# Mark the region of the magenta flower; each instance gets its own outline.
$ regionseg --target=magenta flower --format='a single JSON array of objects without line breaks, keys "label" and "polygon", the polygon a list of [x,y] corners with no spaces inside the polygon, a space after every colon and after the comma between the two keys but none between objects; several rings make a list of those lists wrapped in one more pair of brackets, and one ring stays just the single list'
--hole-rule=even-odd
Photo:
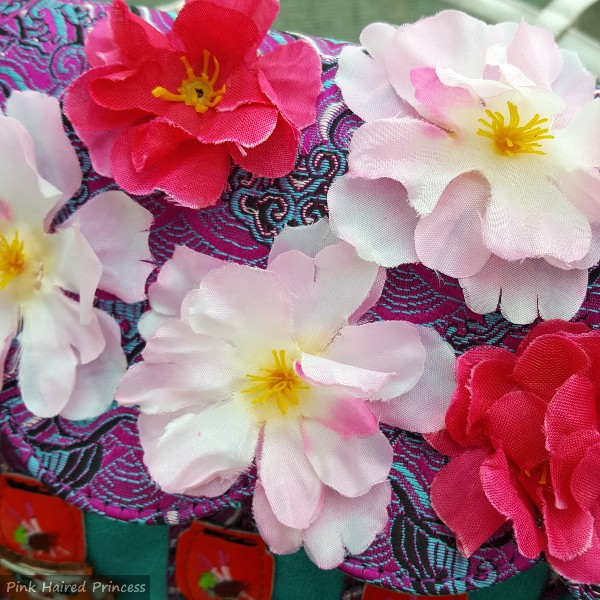
[{"label": "magenta flower", "polygon": [[277,0],[198,0],[187,2],[175,20],[172,31],[165,35],[132,13],[122,0],[115,0],[107,19],[96,26],[86,42],[85,51],[92,68],[77,79],[65,93],[65,111],[79,135],[88,146],[94,167],[101,174],[113,177],[124,190],[136,194],[147,194],[156,189],[166,192],[179,204],[199,208],[214,204],[224,191],[232,162],[261,177],[280,177],[293,170],[299,145],[300,130],[313,123],[316,117],[316,101],[321,88],[321,64],[317,51],[303,40],[283,45],[264,55],[257,54],[258,48],[279,8]]}]

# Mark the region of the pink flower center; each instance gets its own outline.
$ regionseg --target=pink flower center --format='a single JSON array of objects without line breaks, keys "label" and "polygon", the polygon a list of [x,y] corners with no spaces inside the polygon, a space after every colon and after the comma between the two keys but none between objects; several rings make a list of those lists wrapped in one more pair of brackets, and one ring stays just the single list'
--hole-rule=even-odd
[{"label": "pink flower center", "polygon": [[274,401],[283,416],[291,406],[298,406],[299,400],[298,390],[305,390],[310,388],[294,371],[292,361],[287,364],[284,350],[272,350],[274,365],[270,368],[259,369],[264,375],[247,374],[246,377],[256,385],[242,391],[242,393],[252,395],[251,404],[263,404],[270,400]]},{"label": "pink flower center", "polygon": [[205,49],[203,52],[204,59],[202,71],[201,75],[196,75],[191,65],[185,56],[181,57],[187,75],[187,79],[182,80],[181,86],[177,90],[178,94],[172,93],[163,87],[157,87],[152,90],[152,95],[167,101],[178,102],[184,102],[186,105],[195,107],[196,112],[202,113],[206,112],[209,108],[214,108],[221,100],[226,90],[225,84],[219,90],[215,90],[214,87],[218,79],[220,71],[219,63],[216,57],[212,55],[213,61],[213,72],[212,77],[209,72],[209,66],[211,54]]},{"label": "pink flower center", "polygon": [[0,290],[5,289],[10,282],[24,271],[26,266],[26,259],[24,251],[24,242],[20,240],[18,232],[15,232],[12,241],[9,242],[5,236],[0,233]]},{"label": "pink flower center", "polygon": [[477,134],[492,139],[496,151],[505,156],[511,157],[523,153],[545,155],[546,153],[540,150],[542,140],[554,139],[553,135],[547,135],[550,129],[539,127],[548,121],[547,117],[542,119],[538,113],[526,124],[520,126],[520,118],[517,106],[508,100],[509,120],[507,124],[503,113],[486,110],[489,121],[482,119],[478,121],[488,129],[478,129]]}]

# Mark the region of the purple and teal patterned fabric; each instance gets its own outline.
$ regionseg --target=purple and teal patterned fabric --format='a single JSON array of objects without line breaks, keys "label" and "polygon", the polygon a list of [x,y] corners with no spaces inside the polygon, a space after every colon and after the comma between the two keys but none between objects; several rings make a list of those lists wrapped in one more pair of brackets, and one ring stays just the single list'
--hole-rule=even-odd
[{"label": "purple and teal patterned fabric", "polygon": [[[165,494],[152,482],[143,464],[134,409],[116,407],[91,422],[71,422],[61,418],[41,419],[29,414],[20,399],[17,377],[8,359],[7,379],[0,397],[0,452],[9,465],[28,471],[62,497],[85,510],[124,520],[154,524],[182,524],[225,508],[242,506],[252,493],[254,473],[246,474],[223,498],[207,499]],[[341,43],[305,37],[319,51],[323,66],[323,90],[319,98],[317,122],[303,133],[303,143],[293,172],[279,180],[255,178],[240,168],[233,169],[225,194],[216,206],[201,210],[185,209],[166,202],[162,193],[136,199],[156,217],[149,242],[157,267],[171,257],[175,246],[184,244],[200,252],[264,268],[272,239],[282,227],[313,223],[327,214],[326,194],[332,181],[347,171],[346,157],[350,137],[362,121],[348,110],[334,81]],[[423,594],[448,594],[474,590],[498,583],[532,566],[533,562],[519,555],[509,529],[502,530],[469,560],[459,555],[451,532],[435,517],[427,494],[434,475],[446,460],[427,445],[419,435],[385,429],[395,449],[395,460],[391,477],[394,492],[388,529],[362,556],[348,557],[343,567],[346,573],[390,588]],[[82,44],[87,32],[104,16],[105,6],[98,3],[49,0],[8,0],[0,5],[0,101],[4,101],[13,89],[34,89],[59,97],[66,86],[87,68]],[[366,317],[371,320],[402,319],[435,328],[460,354],[473,345],[490,344],[514,350],[529,328],[510,324],[498,312],[480,317],[466,308],[458,282],[422,267],[409,265],[391,270],[380,302]],[[97,298],[97,306],[113,315],[121,325],[124,349],[131,364],[138,359],[143,345],[135,324],[146,307],[143,303],[126,304],[107,295]],[[85,149],[65,121],[85,173],[83,186],[61,213],[62,218],[101,191],[115,188],[115,183],[95,173]],[[587,301],[577,317],[594,327],[600,323],[600,283],[596,283],[597,272],[591,272]],[[171,16],[140,8],[139,13],[161,30],[169,27]],[[263,44],[264,50],[296,39],[296,35],[271,32]],[[581,598],[597,598],[593,591],[578,589]]]}]

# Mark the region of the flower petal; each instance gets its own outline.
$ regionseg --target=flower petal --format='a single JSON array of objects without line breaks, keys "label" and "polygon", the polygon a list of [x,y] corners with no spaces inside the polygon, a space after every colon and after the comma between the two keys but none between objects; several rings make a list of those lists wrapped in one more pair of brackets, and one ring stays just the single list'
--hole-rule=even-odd
[{"label": "flower petal", "polygon": [[[120,383],[116,395],[117,402],[124,406],[139,405],[142,411],[147,414],[160,414],[171,413],[186,408],[208,408],[211,404],[204,406],[198,397],[196,390],[187,383],[185,369],[179,365],[168,363],[157,363],[141,362],[130,367]],[[215,395],[215,403],[220,399]]]},{"label": "flower petal", "polygon": [[600,107],[597,102],[591,101],[586,104],[574,115],[573,119],[565,129],[561,131],[557,139],[560,143],[565,166],[574,166],[565,170],[569,171],[574,167],[582,169],[597,169],[600,162],[600,150],[593,134],[600,124]]},{"label": "flower petal", "polygon": [[[485,23],[459,11],[442,11],[436,15],[419,21],[411,25],[400,28],[385,54],[387,70],[392,84],[400,96],[416,106],[410,73],[415,67],[435,66],[453,69],[468,77],[479,78],[484,74],[486,50],[491,41],[490,29]],[[435,44],[430,43],[435,39]]]},{"label": "flower petal", "polygon": [[363,553],[384,529],[388,521],[387,507],[391,500],[391,485],[386,481],[372,487],[365,495],[354,498],[347,498],[328,488],[325,491],[322,511],[319,517],[304,533],[304,546],[309,557],[320,569],[329,569],[337,567],[343,562],[346,551],[355,555]]},{"label": "flower petal", "polygon": [[418,222],[415,232],[415,248],[421,262],[431,268],[452,277],[463,278],[475,275],[483,268],[491,253],[483,242],[482,219],[490,195],[489,186],[486,181],[479,173],[468,173],[458,177],[450,183],[441,196],[433,211]]},{"label": "flower petal", "polygon": [[[186,493],[199,487],[222,480],[232,483],[252,462],[258,441],[259,428],[254,420],[234,402],[225,402],[200,413],[187,413],[171,416],[139,414],[138,421],[141,442],[145,452],[144,460],[152,477],[166,493]],[[184,449],[181,441],[186,440]]]},{"label": "flower petal", "polygon": [[486,459],[481,465],[481,482],[486,496],[497,511],[512,521],[519,551],[528,558],[532,559],[537,557],[544,548],[545,540],[542,532],[536,522],[536,507],[520,485],[514,473],[512,472],[506,457],[502,451],[497,451],[494,455]]},{"label": "flower petal", "polygon": [[[573,433],[584,430],[592,430],[598,427],[598,411],[596,402],[597,392],[597,386],[584,374],[575,374],[568,378],[556,392],[549,404],[545,421],[546,436],[548,449],[552,452],[560,446],[561,440]],[[568,360],[567,355],[564,360]]]},{"label": "flower petal", "polygon": [[562,560],[549,553],[547,559],[550,565],[557,573],[571,581],[586,584],[596,584],[600,579],[600,535],[595,531],[592,536],[590,547],[586,552],[581,555],[570,560]]},{"label": "flower petal", "polygon": [[321,509],[323,487],[308,459],[304,449],[299,423],[277,423],[269,420],[265,426],[262,448],[258,463],[258,474],[273,513],[282,524],[297,529],[305,529],[316,517]]},{"label": "flower petal", "polygon": [[144,55],[139,52],[140,48],[165,51],[170,49],[166,37],[153,26],[145,21],[139,16],[131,12],[124,0],[114,0],[109,15],[110,23],[115,45],[120,48],[124,56],[135,63],[144,60]]},{"label": "flower petal", "polygon": [[289,123],[280,115],[272,133],[264,142],[256,146],[243,148],[238,145],[229,144],[229,152],[235,164],[240,166],[258,177],[278,178],[289,174],[294,168],[296,162],[299,143],[299,131]]},{"label": "flower petal", "polygon": [[256,525],[261,536],[268,545],[271,552],[280,555],[290,554],[296,552],[302,545],[302,530],[287,526],[281,523],[274,514],[260,480],[258,480],[255,485],[253,497],[252,510]]},{"label": "flower petal", "polygon": [[532,81],[539,87],[550,90],[552,85],[563,69],[563,61],[562,54],[558,47],[550,30],[545,28],[532,26],[522,21],[512,41],[506,48],[508,63],[517,67]]},{"label": "flower petal", "polygon": [[6,298],[5,295],[0,295],[0,375],[3,381],[5,370],[5,362],[12,342],[17,334],[19,323],[19,307],[10,298]]},{"label": "flower petal", "polygon": [[295,365],[295,370],[300,377],[314,385],[328,387],[333,385],[358,398],[367,398],[376,397],[385,384],[393,379],[394,373],[381,372],[345,364],[323,357],[302,353],[301,357]]},{"label": "flower petal", "polygon": [[57,415],[64,409],[74,389],[78,364],[90,363],[99,356],[105,346],[105,339],[94,312],[88,324],[80,324],[79,308],[76,302],[64,296],[59,292],[50,292],[42,298],[23,306],[23,329],[20,335],[20,355],[19,382],[24,403],[31,412],[42,417],[49,417]]},{"label": "flower petal", "polygon": [[106,131],[97,131],[85,130],[79,127],[78,135],[87,148],[92,165],[95,171],[99,174],[108,177],[113,178],[112,167],[110,160],[112,148],[116,140],[122,132],[124,128],[119,128]]},{"label": "flower petal", "polygon": [[372,436],[362,437],[344,438],[336,432],[315,421],[305,420],[302,425],[306,455],[321,481],[344,496],[353,498],[365,494],[373,486],[386,480],[392,464],[393,451],[385,435],[379,431]]},{"label": "flower petal", "polygon": [[575,502],[572,492],[571,485],[573,478],[573,473],[578,464],[582,461],[587,451],[600,443],[600,433],[597,429],[579,430],[557,441],[553,440],[549,447],[551,453],[550,472],[556,507],[560,509],[566,509]]},{"label": "flower petal", "polygon": [[291,226],[287,226],[282,229],[275,238],[271,247],[268,259],[269,265],[281,254],[294,250],[299,252],[310,258],[315,258],[318,253],[326,247],[338,243],[339,239],[332,232],[329,225],[329,219],[325,217],[309,225],[295,227]]},{"label": "flower petal", "polygon": [[592,509],[599,504],[600,496],[600,479],[596,475],[600,470],[600,444],[595,444],[588,449],[582,459],[573,471],[571,483],[571,490],[573,497],[576,501],[583,509],[588,510]]},{"label": "flower petal", "polygon": [[591,223],[598,223],[600,220],[600,203],[598,200],[598,195],[600,188],[600,172],[596,169],[582,169],[577,167],[567,172],[561,173],[556,183],[562,192],[579,211],[588,218]]},{"label": "flower petal", "polygon": [[200,131],[190,131],[199,142],[212,145],[232,142],[247,149],[256,147],[264,143],[269,137],[273,135],[278,123],[279,112],[275,107],[264,105],[256,105],[241,105],[234,110],[225,112],[213,111],[208,118],[204,119]]},{"label": "flower petal", "polygon": [[[456,360],[456,373],[458,385],[452,399],[445,418],[447,428],[450,435],[455,441],[464,446],[480,445],[482,440],[472,437],[471,428],[477,418],[477,415],[483,415],[485,411],[479,411],[475,412],[471,410],[472,395],[471,390],[471,379],[474,369],[482,367],[484,363],[491,362],[502,365],[501,371],[510,371],[515,363],[515,355],[504,348],[484,345],[471,348]],[[487,395],[489,400],[485,400],[482,404],[486,407],[500,397],[494,389],[494,385],[499,381],[496,377],[487,388]],[[489,392],[493,393],[493,398],[489,398]]]},{"label": "flower petal", "polygon": [[555,122],[557,126],[561,126],[570,122],[577,111],[589,102],[593,98],[596,85],[596,77],[586,69],[576,53],[565,49],[561,49],[563,61],[563,68],[560,74],[552,84],[552,90],[562,98],[565,103],[565,110]]},{"label": "flower petal", "polygon": [[181,316],[189,322],[191,327],[195,332],[214,336],[228,342],[238,348],[264,353],[265,349],[286,349],[290,344],[292,329],[292,309],[288,291],[276,274],[269,271],[238,264],[228,263],[218,269],[212,270],[203,278],[198,287],[187,294]]},{"label": "flower petal", "polygon": [[457,443],[446,429],[445,429],[432,433],[427,433],[423,435],[426,442],[430,445],[438,452],[446,456],[453,457],[457,456],[464,451],[464,447]]},{"label": "flower petal", "polygon": [[148,230],[152,222],[152,214],[120,191],[109,191],[101,193],[81,207],[67,223],[76,225],[98,257],[102,265],[102,273],[98,287],[115,295],[126,302],[137,302],[145,299],[145,285],[147,277],[153,269],[153,265],[148,263],[152,259],[148,246]]},{"label": "flower petal", "polygon": [[[111,150],[111,164],[114,178],[121,187],[130,193],[144,195],[149,194],[158,189],[170,195],[179,204],[194,208],[200,208],[214,204],[220,197],[225,187],[228,175],[231,169],[229,153],[224,145],[205,145],[192,138],[181,142],[174,151],[151,165],[146,165],[141,173],[136,169],[133,159],[135,145],[134,140],[139,128],[148,128],[147,123],[124,131],[116,140]],[[152,129],[157,133],[162,131],[161,144],[169,137],[169,125],[163,124],[160,129],[154,124]]]},{"label": "flower petal", "polygon": [[432,329],[419,326],[418,331],[426,353],[423,374],[414,387],[398,397],[384,402],[378,401],[370,403],[371,410],[384,423],[410,431],[423,433],[436,431],[443,428],[445,416],[449,407],[456,384],[454,373],[455,367],[455,356],[452,347],[440,337],[438,333]]},{"label": "flower petal", "polygon": [[[503,176],[490,180],[492,195],[483,220],[483,234],[486,245],[494,254],[506,260],[518,260],[549,255],[567,262],[578,260],[588,252],[591,240],[590,224],[584,215],[578,211],[551,181],[537,177],[533,178],[530,172],[524,169],[521,175],[510,178]],[[485,172],[489,179],[490,172]]]},{"label": "flower petal", "polygon": [[325,248],[315,257],[313,285],[294,301],[294,320],[296,336],[303,349],[309,353],[311,348],[319,351],[326,346],[341,327],[356,316],[356,312],[371,295],[374,286],[379,285],[379,267],[375,263],[367,262],[359,258],[354,248],[343,242]]},{"label": "flower petal", "polygon": [[56,98],[32,91],[19,92],[15,90],[6,102],[6,114],[19,120],[27,130],[33,141],[35,150],[37,170],[40,176],[62,192],[62,202],[55,205],[51,215],[55,214],[62,204],[72,197],[81,186],[82,174],[77,155],[64,130],[59,102]]},{"label": "flower petal", "polygon": [[[183,43],[187,57],[191,64],[202,64],[204,49],[219,60],[221,76],[215,86],[220,87],[236,69],[242,67],[245,56],[261,40],[256,24],[251,17],[252,13],[246,13],[244,8],[252,10],[246,0],[240,5],[229,2],[216,3],[203,0],[197,0],[187,3],[183,6],[173,24],[171,40]],[[198,29],[201,25],[202,31],[202,42],[198,43]],[[263,12],[254,5],[255,14]],[[263,14],[258,18],[263,20]],[[243,10],[238,10],[239,5]]]},{"label": "flower petal", "polygon": [[100,105],[91,96],[90,87],[97,79],[105,77],[118,77],[127,69],[121,64],[110,64],[85,71],[65,91],[63,110],[70,121],[79,133],[80,129],[89,132],[100,132],[122,127],[130,124],[145,116],[145,112],[137,109],[131,110],[111,110]]},{"label": "flower petal", "polygon": [[505,394],[487,410],[487,433],[497,448],[501,448],[503,452],[516,465],[521,469],[530,469],[548,460],[548,452],[545,447],[545,439],[543,425],[547,406],[546,402],[535,396],[519,390]]},{"label": "flower petal", "polygon": [[556,508],[553,495],[549,490],[545,490],[542,508],[545,529],[548,539],[548,554],[561,560],[571,560],[587,552],[591,547],[594,535],[594,519],[588,510],[584,510],[576,504],[571,504],[567,509]]},{"label": "flower petal", "polygon": [[419,259],[415,250],[415,228],[418,222],[418,214],[409,204],[406,189],[394,179],[365,179],[347,174],[335,180],[328,193],[328,202],[331,226],[337,236],[356,247],[360,257],[377,263],[385,267],[393,267],[402,264],[417,262]]},{"label": "flower petal", "polygon": [[148,296],[152,310],[142,315],[138,327],[142,336],[147,340],[154,335],[163,319],[155,318],[150,319],[150,315],[179,318],[183,300],[189,291],[198,285],[207,273],[224,265],[224,261],[196,251],[184,246],[177,246],[174,250],[172,257],[164,263],[159,271],[156,281],[149,287]]},{"label": "flower petal", "polygon": [[463,556],[470,556],[500,528],[506,520],[492,505],[485,494],[480,477],[480,469],[489,455],[482,449],[469,449],[459,456],[455,457],[435,476],[431,488],[431,500],[433,508],[441,519],[457,535],[457,547]]},{"label": "flower petal", "polygon": [[88,61],[92,67],[96,67],[105,65],[125,62],[126,58],[122,56],[118,47],[115,42],[112,31],[110,18],[106,18],[98,21],[98,23],[88,32],[84,49],[85,54]]},{"label": "flower petal", "polygon": [[587,271],[580,269],[565,270],[554,266],[542,259],[530,259],[509,262],[492,255],[482,269],[472,277],[460,279],[460,283],[465,295],[465,301],[470,309],[480,314],[494,312],[500,301],[502,313],[511,323],[526,324],[533,322],[539,314],[546,319],[558,318],[568,320],[576,314],[584,300],[587,289]]},{"label": "flower petal", "polygon": [[55,284],[66,290],[79,295],[80,318],[82,323],[89,323],[92,317],[93,305],[94,298],[101,278],[102,270],[102,265],[99,259],[78,227],[66,227],[62,229],[58,229],[51,237],[56,263],[52,273]]},{"label": "flower petal", "polygon": [[[269,52],[258,57],[256,64],[259,71],[259,81],[264,92],[271,101],[280,111],[284,118],[300,130],[311,125],[315,122],[317,100],[322,88],[321,75],[322,67],[320,57],[313,47],[303,40],[297,41],[278,46]],[[302,78],[298,77],[298,72],[302,72]]]},{"label": "flower petal", "polygon": [[[350,396],[336,397],[335,393],[329,398],[323,398],[319,393],[319,407],[314,407],[309,416],[346,439],[358,436],[369,436],[378,431],[378,420],[373,414],[368,403],[360,399]],[[306,411],[304,416],[308,416]]]},{"label": "flower petal", "polygon": [[32,139],[23,125],[15,119],[0,115],[0,213],[5,213],[15,222],[23,222],[38,226],[44,223],[46,217],[56,205],[60,197],[60,192],[38,175],[36,168],[35,148]]},{"label": "flower petal", "polygon": [[172,319],[161,326],[154,337],[149,340],[144,351],[144,361],[132,367],[120,383],[117,399],[123,405],[139,404],[142,410],[149,413],[164,412],[171,412],[185,408],[204,409],[230,399],[234,383],[240,383],[243,378],[236,363],[235,349],[216,337],[199,335],[192,332],[188,325],[176,319]]},{"label": "flower petal", "polygon": [[341,90],[344,100],[350,109],[365,121],[402,116],[406,114],[408,108],[406,103],[400,98],[390,83],[385,65],[384,56],[386,46],[391,42],[398,28],[388,24],[380,23],[373,23],[364,28],[361,34],[361,42],[369,53],[369,56],[360,48],[349,46],[343,48],[338,60],[338,70],[336,76],[336,83]]},{"label": "flower petal", "polygon": [[518,359],[513,372],[513,377],[524,389],[537,395],[548,403],[554,403],[557,399],[563,410],[567,409],[567,404],[562,402],[556,395],[564,384],[570,381],[573,375],[578,378],[571,383],[582,386],[579,393],[588,392],[582,397],[589,398],[593,385],[585,375],[589,368],[590,361],[584,350],[573,340],[558,333],[539,336],[530,341],[524,351]]},{"label": "flower petal", "polygon": [[94,418],[107,410],[113,402],[116,391],[120,381],[127,371],[127,361],[121,345],[121,331],[117,322],[110,316],[98,309],[94,309],[95,317],[98,321],[105,343],[104,349],[97,358],[76,368],[74,388],[67,403],[61,412],[61,416],[69,419],[78,420]]},{"label": "flower petal", "polygon": [[383,373],[392,373],[393,375],[376,393],[376,398],[386,400],[400,396],[413,388],[422,376],[426,357],[425,349],[421,341],[419,329],[410,323],[401,321],[380,321],[361,325],[344,327],[327,348],[324,354],[325,358],[335,362]]},{"label": "flower petal", "polygon": [[460,152],[460,147],[446,131],[435,125],[418,119],[407,117],[396,119],[384,119],[367,123],[357,130],[350,145],[349,168],[354,175],[372,179],[390,177],[402,183],[407,190],[410,203],[421,216],[429,214],[433,209],[447,185],[459,175],[477,168],[470,155]]}]

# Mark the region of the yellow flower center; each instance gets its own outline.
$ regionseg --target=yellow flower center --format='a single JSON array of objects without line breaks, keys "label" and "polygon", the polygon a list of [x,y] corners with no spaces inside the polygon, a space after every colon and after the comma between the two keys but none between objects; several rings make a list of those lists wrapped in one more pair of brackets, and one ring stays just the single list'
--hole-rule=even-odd
[{"label": "yellow flower center", "polygon": [[[538,482],[541,485],[547,485],[548,481],[549,471],[549,464],[544,462],[539,469],[536,466],[536,473],[533,475],[539,475]],[[529,478],[533,477],[530,469],[526,469],[522,472]]]},{"label": "yellow flower center", "polygon": [[246,377],[255,384],[251,387],[241,392],[252,396],[251,404],[261,404],[271,400],[275,402],[281,414],[285,415],[290,406],[297,406],[299,402],[298,390],[305,390],[310,388],[294,371],[291,360],[288,367],[284,350],[272,350],[274,364],[272,368],[263,368],[259,370],[265,375],[246,374]]},{"label": "yellow flower center", "polygon": [[202,72],[200,76],[196,75],[185,55],[180,58],[183,63],[187,74],[187,79],[182,80],[182,84],[177,90],[178,94],[172,93],[163,87],[157,87],[152,90],[152,95],[167,101],[178,102],[183,102],[189,106],[195,106],[196,112],[202,113],[206,112],[209,108],[214,108],[221,100],[226,90],[225,84],[219,90],[215,90],[214,87],[218,79],[220,71],[219,63],[216,57],[212,55],[213,61],[213,72],[212,77],[209,72],[209,66],[211,54],[206,49],[203,52],[204,59]]},{"label": "yellow flower center", "polygon": [[5,289],[11,281],[25,270],[26,264],[26,259],[24,251],[24,242],[20,240],[18,232],[15,232],[12,241],[9,242],[5,236],[0,233],[0,290]]},{"label": "yellow flower center", "polygon": [[541,118],[537,113],[527,124],[521,125],[518,107],[508,100],[509,120],[507,124],[503,113],[486,110],[489,121],[482,119],[478,121],[488,129],[478,129],[477,134],[493,140],[496,151],[503,155],[510,157],[523,153],[545,155],[546,153],[540,150],[542,140],[554,139],[554,135],[548,135],[549,129],[539,126],[548,122],[548,118]]}]

